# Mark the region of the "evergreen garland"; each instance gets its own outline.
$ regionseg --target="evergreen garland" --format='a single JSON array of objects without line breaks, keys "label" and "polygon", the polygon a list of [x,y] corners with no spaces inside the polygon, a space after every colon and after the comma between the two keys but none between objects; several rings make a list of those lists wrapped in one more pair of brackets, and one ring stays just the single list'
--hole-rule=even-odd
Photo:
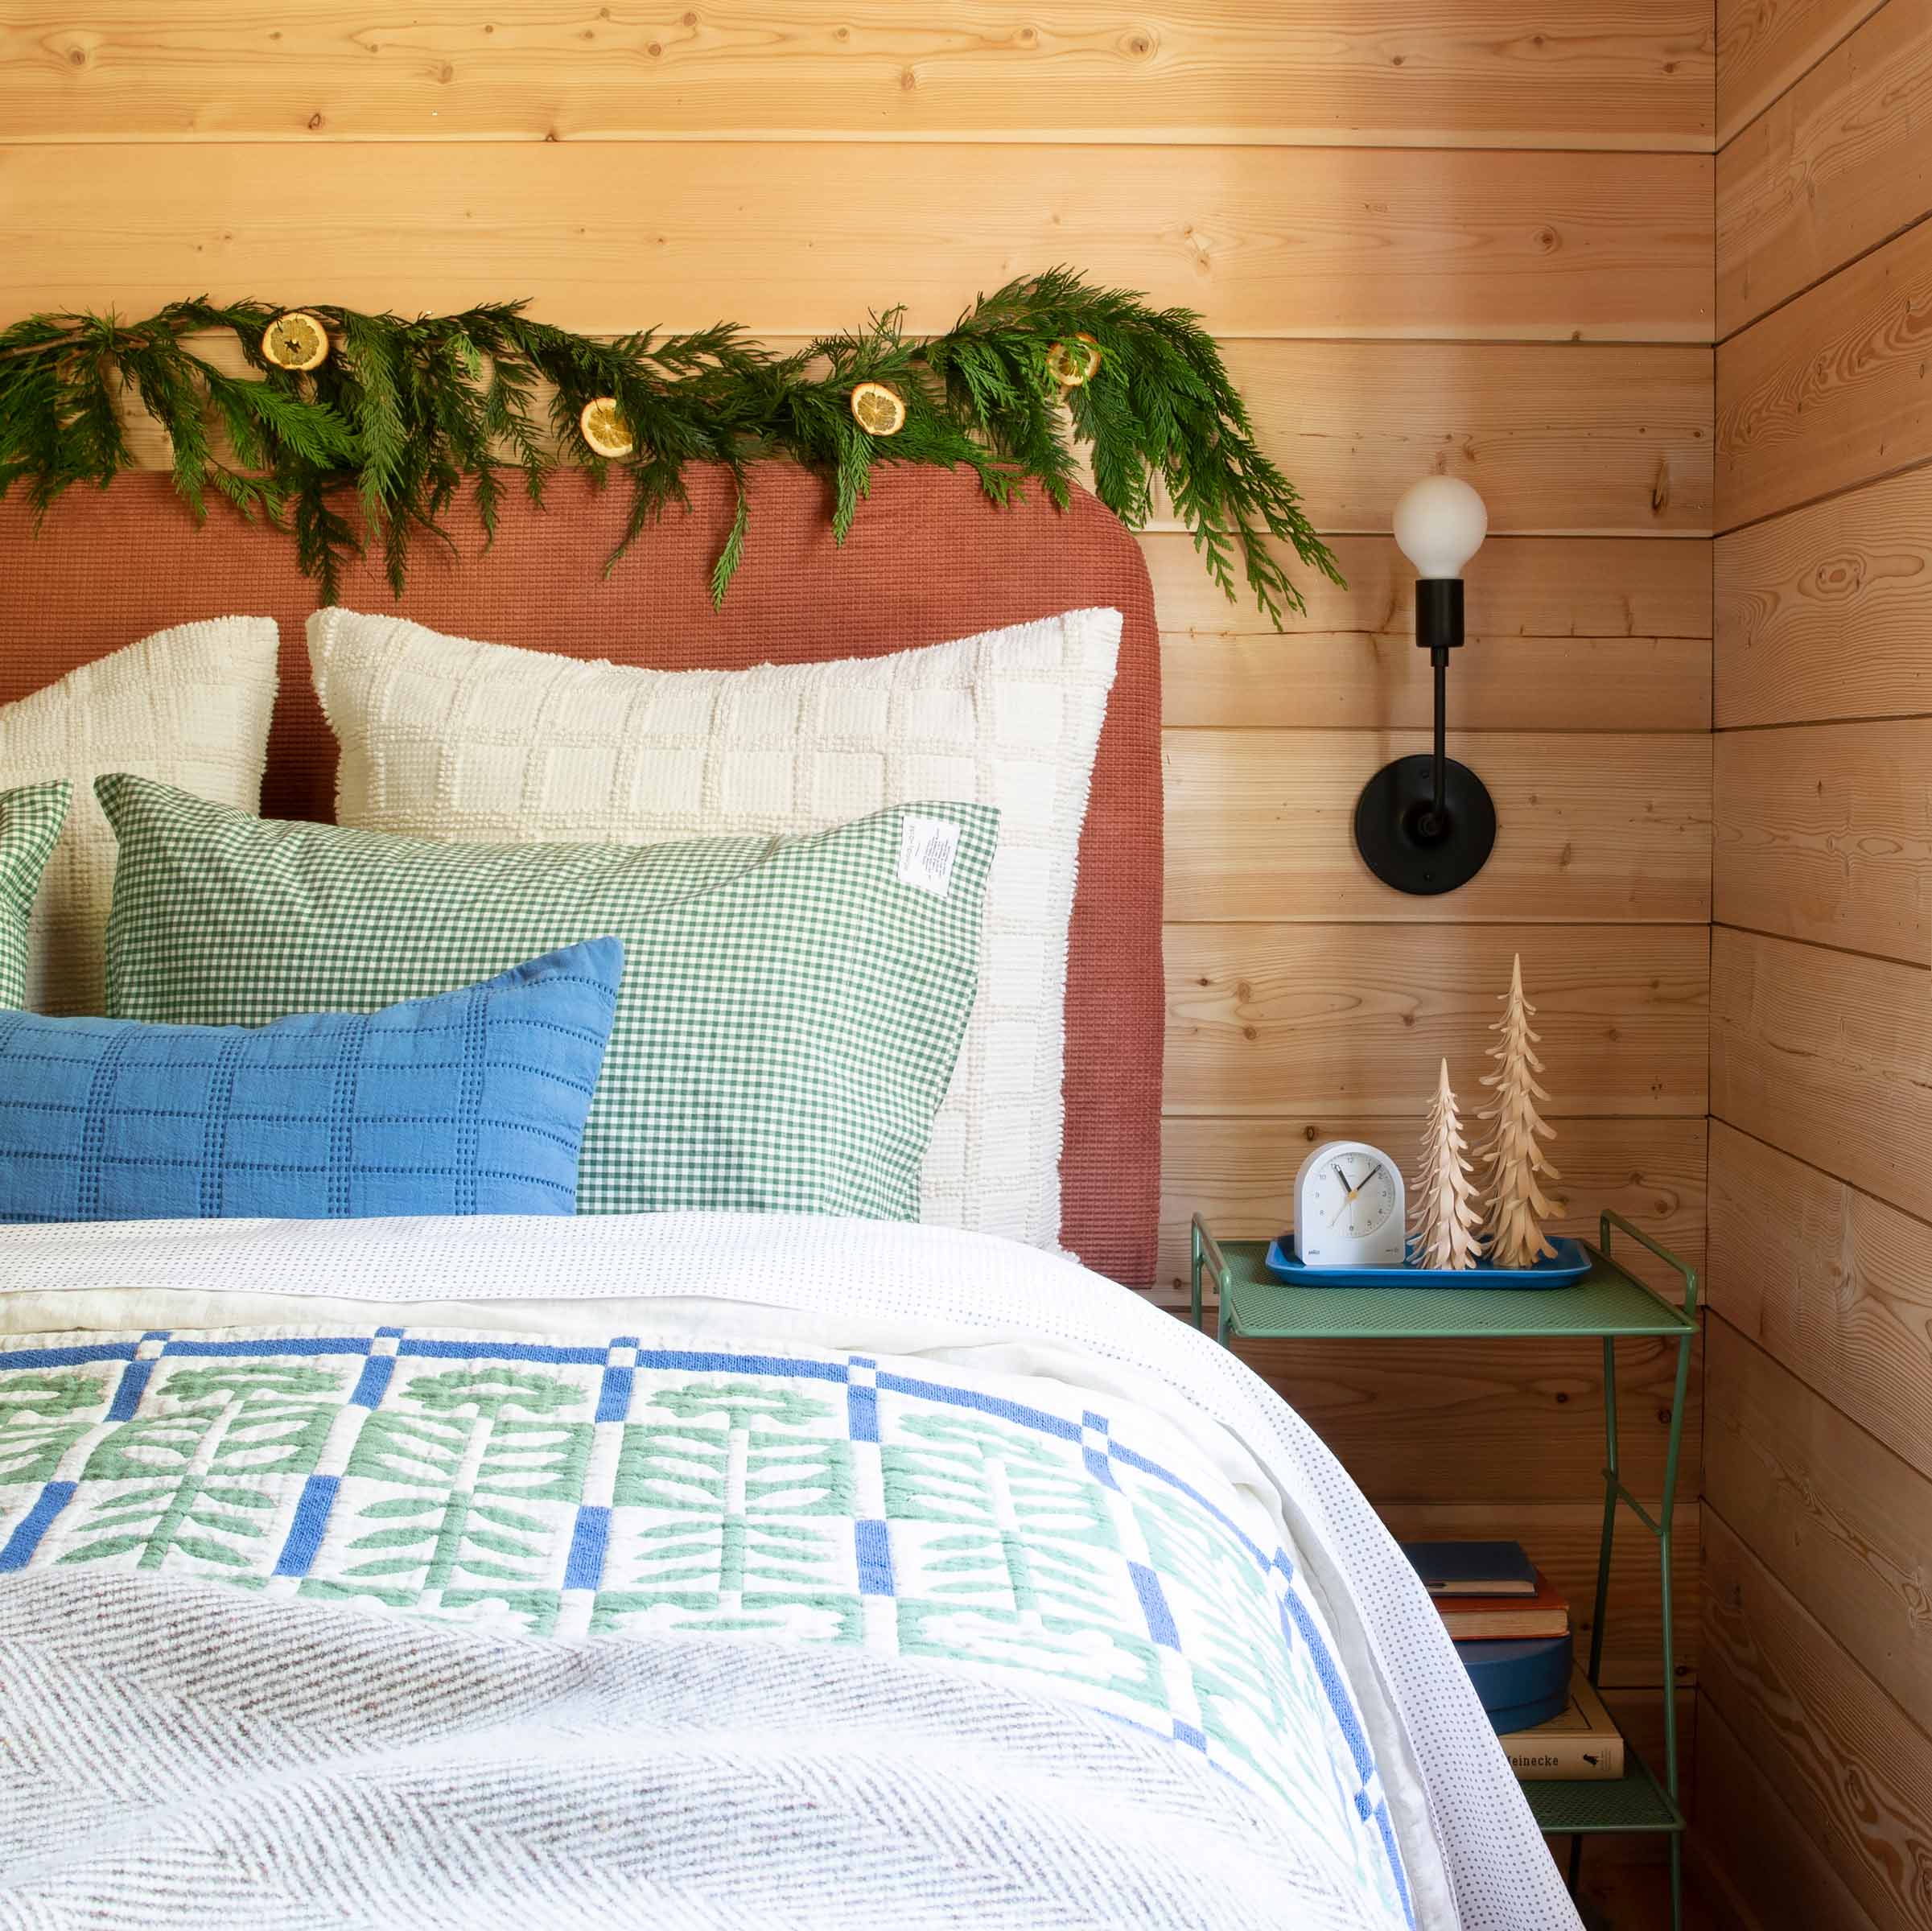
[{"label": "evergreen garland", "polygon": [[[1304,563],[1341,582],[1334,560],[1304,517],[1294,488],[1261,449],[1214,343],[1191,311],[1150,309],[1135,294],[1090,287],[1075,271],[1057,268],[980,298],[944,336],[908,339],[899,308],[779,357],[725,323],[684,335],[593,339],[532,320],[518,302],[412,320],[311,304],[333,347],[319,368],[299,375],[269,364],[262,338],[283,309],[259,302],[179,301],[139,324],[93,315],[38,315],[0,331],[0,496],[20,484],[39,519],[76,483],[104,484],[130,463],[118,401],[130,391],[171,438],[175,487],[200,517],[212,491],[243,513],[292,533],[300,566],[332,603],[344,564],[377,542],[398,595],[418,537],[448,541],[440,520],[463,481],[472,480],[485,533],[493,532],[504,488],[517,481],[540,503],[547,474],[561,463],[586,467],[600,484],[618,469],[631,489],[630,513],[612,566],[666,506],[684,501],[687,463],[722,463],[739,480],[738,513],[713,570],[712,596],[721,601],[747,541],[745,470],[758,459],[791,459],[832,480],[834,533],[843,539],[880,462],[966,467],[1003,505],[1033,482],[1063,507],[1075,474],[1074,443],[1089,447],[1096,494],[1131,527],[1146,523],[1160,483],[1216,582],[1234,598],[1237,564],[1260,608],[1276,622],[1304,601],[1267,539],[1285,540]],[[612,397],[636,447],[615,462],[590,448],[579,422],[586,405]],[[851,390],[867,381],[886,385],[905,405],[904,426],[888,437],[869,434],[853,417]],[[231,331],[254,373],[227,374],[194,348],[196,336]],[[549,439],[540,432],[537,392],[549,385]]]}]

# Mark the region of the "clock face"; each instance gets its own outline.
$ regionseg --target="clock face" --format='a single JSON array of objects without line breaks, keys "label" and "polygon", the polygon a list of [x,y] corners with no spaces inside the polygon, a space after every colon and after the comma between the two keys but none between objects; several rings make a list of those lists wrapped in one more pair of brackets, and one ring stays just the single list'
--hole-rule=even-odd
[{"label": "clock face", "polygon": [[1312,1210],[1316,1235],[1357,1241],[1368,1241],[1383,1231],[1399,1208],[1395,1180],[1387,1163],[1361,1149],[1344,1149],[1318,1162],[1308,1175],[1304,1198]]}]

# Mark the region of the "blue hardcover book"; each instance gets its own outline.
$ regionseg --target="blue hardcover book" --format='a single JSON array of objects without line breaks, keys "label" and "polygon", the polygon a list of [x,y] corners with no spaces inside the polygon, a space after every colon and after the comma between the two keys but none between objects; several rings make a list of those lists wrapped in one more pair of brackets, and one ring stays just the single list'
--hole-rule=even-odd
[{"label": "blue hardcover book", "polygon": [[1519,1543],[1509,1541],[1435,1541],[1401,1544],[1402,1550],[1432,1595],[1535,1595],[1538,1587],[1535,1569]]},{"label": "blue hardcover book", "polygon": [[1496,1732],[1504,1735],[1551,1720],[1567,1709],[1573,1659],[1572,1638],[1567,1636],[1513,1641],[1462,1641],[1454,1645]]}]

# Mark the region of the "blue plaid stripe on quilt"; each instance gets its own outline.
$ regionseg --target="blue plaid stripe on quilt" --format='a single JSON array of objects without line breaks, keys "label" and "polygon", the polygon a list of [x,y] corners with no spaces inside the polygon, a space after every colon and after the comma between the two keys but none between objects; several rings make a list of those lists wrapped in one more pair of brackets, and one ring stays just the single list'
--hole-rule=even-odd
[{"label": "blue plaid stripe on quilt", "polygon": [[1401,1863],[1357,1707],[1288,1551],[1258,1538],[1223,1478],[1131,1402],[1110,1411],[1059,1382],[855,1354],[705,1352],[509,1340],[384,1326],[368,1332],[71,1336],[0,1352],[0,1575],[59,1564],[196,1576],[253,1591],[341,1600],[539,1635],[699,1635],[859,1645],[1074,1698],[1202,1757],[1239,1785],[1287,1806],[1352,1865],[1397,1924],[1410,1918]]}]

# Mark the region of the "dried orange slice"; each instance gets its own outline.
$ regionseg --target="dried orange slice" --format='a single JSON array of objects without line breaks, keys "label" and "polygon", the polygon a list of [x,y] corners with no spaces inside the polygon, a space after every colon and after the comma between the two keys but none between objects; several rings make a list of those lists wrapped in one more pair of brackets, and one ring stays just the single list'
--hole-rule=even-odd
[{"label": "dried orange slice", "polygon": [[264,359],[274,366],[291,372],[307,372],[319,367],[329,354],[330,344],[327,331],[318,318],[305,311],[287,311],[276,317],[264,331],[260,348]]},{"label": "dried orange slice", "polygon": [[636,442],[615,398],[603,396],[587,403],[580,413],[579,426],[585,441],[594,451],[603,457],[614,459],[624,457],[634,452]]},{"label": "dried orange slice", "polygon": [[874,436],[888,437],[896,434],[904,425],[907,414],[905,403],[899,394],[884,384],[870,381],[859,383],[851,393],[851,411],[860,426]]},{"label": "dried orange slice", "polygon": [[1049,371],[1063,388],[1070,389],[1084,385],[1098,369],[1103,353],[1093,336],[1083,331],[1069,342],[1055,342],[1048,351],[1047,361]]}]

